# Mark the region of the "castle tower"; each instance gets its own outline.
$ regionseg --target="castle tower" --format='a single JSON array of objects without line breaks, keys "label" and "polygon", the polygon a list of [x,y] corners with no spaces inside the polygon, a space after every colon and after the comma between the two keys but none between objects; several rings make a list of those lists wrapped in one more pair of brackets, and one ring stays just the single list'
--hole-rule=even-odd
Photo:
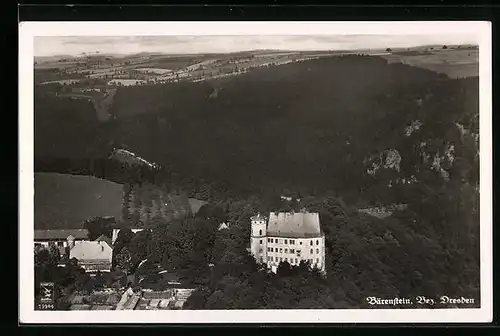
[{"label": "castle tower", "polygon": [[256,216],[251,217],[251,238],[250,236],[251,254],[253,255],[257,262],[261,262],[266,263],[267,261],[267,218],[259,214]]}]

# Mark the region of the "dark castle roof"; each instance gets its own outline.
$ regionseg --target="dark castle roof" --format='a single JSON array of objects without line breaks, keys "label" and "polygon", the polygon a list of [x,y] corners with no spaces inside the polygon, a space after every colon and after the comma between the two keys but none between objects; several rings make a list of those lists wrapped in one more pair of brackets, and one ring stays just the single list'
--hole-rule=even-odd
[{"label": "dark castle roof", "polygon": [[289,213],[275,213],[271,212],[269,218],[267,233],[268,236],[300,238],[311,238],[320,237],[324,234],[321,229],[319,215],[318,213],[301,212]]}]

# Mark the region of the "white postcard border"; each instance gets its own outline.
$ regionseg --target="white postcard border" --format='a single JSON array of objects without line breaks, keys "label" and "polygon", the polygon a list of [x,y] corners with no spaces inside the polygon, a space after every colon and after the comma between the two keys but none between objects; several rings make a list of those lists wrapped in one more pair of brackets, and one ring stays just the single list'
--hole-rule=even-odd
[{"label": "white postcard border", "polygon": [[[458,323],[491,322],[493,317],[492,266],[492,128],[491,23],[478,21],[346,22],[315,22],[21,22],[19,26],[19,184],[19,322],[24,323],[177,323],[397,323],[428,323],[437,322]],[[34,199],[33,166],[34,146],[33,95],[33,40],[35,36],[79,36],[170,35],[314,35],[347,34],[419,35],[436,34],[474,34],[478,37],[480,82],[480,226],[481,256],[481,309],[381,309],[317,310],[252,310],[160,311],[34,311],[33,220],[33,203]],[[57,132],[56,124],[53,132]]]}]

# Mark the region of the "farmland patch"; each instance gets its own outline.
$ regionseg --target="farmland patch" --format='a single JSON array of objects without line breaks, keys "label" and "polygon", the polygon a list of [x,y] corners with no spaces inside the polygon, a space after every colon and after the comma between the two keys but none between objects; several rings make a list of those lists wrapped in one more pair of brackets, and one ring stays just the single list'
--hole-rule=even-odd
[{"label": "farmland patch", "polygon": [[381,56],[384,58],[390,63],[401,63],[426,69],[445,74],[451,78],[458,78],[475,76],[479,76],[479,69],[478,50],[468,50],[441,50],[433,52],[394,52],[388,55]]},{"label": "farmland patch", "polygon": [[35,206],[34,213],[34,219],[35,229],[58,229],[81,228],[85,220],[93,216],[113,216],[118,221],[121,217],[123,186],[120,184],[89,176],[83,176],[66,174],[50,173],[34,173],[34,186],[35,190],[34,201]]}]

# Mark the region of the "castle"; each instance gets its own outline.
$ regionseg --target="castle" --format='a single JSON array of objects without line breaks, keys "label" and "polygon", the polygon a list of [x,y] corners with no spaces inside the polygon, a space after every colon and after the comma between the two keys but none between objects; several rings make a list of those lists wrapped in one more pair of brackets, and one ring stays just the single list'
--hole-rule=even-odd
[{"label": "castle", "polygon": [[275,273],[280,262],[285,261],[294,266],[299,265],[301,261],[309,262],[310,266],[325,272],[325,237],[320,225],[319,213],[312,213],[302,210],[301,212],[281,213],[270,212],[269,218],[259,215],[251,217],[251,235],[250,239],[251,253],[258,262],[265,263]]}]

